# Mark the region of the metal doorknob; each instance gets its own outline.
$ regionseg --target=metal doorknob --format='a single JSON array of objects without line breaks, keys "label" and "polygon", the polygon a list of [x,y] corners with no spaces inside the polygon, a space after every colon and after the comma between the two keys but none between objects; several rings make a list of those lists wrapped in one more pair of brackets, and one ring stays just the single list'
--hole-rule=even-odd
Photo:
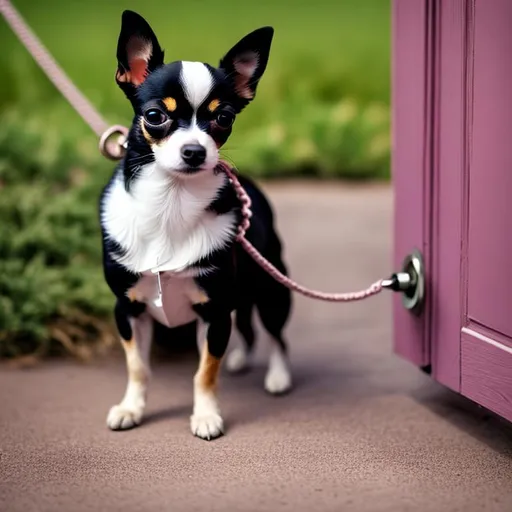
[{"label": "metal doorknob", "polygon": [[418,315],[422,312],[425,299],[425,275],[423,259],[421,253],[417,250],[415,250],[405,258],[400,271],[394,274],[388,279],[382,280],[382,287],[393,291],[402,293],[402,302],[405,308]]}]

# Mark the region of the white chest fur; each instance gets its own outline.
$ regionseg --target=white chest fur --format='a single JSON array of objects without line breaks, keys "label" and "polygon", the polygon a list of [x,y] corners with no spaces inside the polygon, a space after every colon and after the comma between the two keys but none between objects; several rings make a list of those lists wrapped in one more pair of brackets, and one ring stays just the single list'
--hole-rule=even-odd
[{"label": "white chest fur", "polygon": [[188,268],[202,258],[223,247],[233,238],[235,230],[235,217],[233,213],[219,215],[206,211],[222,187],[226,178],[224,174],[205,173],[196,177],[184,179],[175,177],[153,163],[143,167],[131,186],[130,191],[126,191],[122,174],[116,176],[105,196],[102,211],[102,223],[108,235],[124,249],[123,255],[118,257],[118,261],[130,271],[143,274],[137,285],[137,296],[142,295],[153,315],[159,321],[165,313],[153,303],[158,289],[156,275],[151,272],[157,268],[161,270],[163,302],[171,308],[168,321],[161,323],[177,325],[193,320],[195,316],[190,307],[193,294],[197,295],[197,288]]},{"label": "white chest fur", "polygon": [[[147,310],[158,322],[169,327],[176,327],[194,321],[197,317],[192,307],[193,304],[197,304],[202,302],[206,299],[206,295],[198,288],[193,278],[186,272],[182,274],[160,273],[161,293],[161,297],[156,274],[150,273],[144,274],[131,291],[138,300],[146,303]],[[161,298],[161,306],[157,304],[159,298]]]},{"label": "white chest fur", "polygon": [[158,267],[164,270],[181,271],[213,251],[221,248],[233,237],[235,226],[235,217],[231,212],[220,216],[205,210],[216,197],[226,178],[223,174],[217,175],[211,172],[189,179],[180,179],[161,169],[154,163],[145,166],[132,184],[130,191],[126,192],[122,175],[117,176],[104,198],[102,221],[109,236],[125,250],[125,254],[119,258],[119,262],[134,272],[142,272]]}]

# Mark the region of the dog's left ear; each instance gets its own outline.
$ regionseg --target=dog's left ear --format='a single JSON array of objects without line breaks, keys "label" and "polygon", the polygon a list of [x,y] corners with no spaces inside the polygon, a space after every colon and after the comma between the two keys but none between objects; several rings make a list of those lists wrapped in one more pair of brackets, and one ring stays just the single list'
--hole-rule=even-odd
[{"label": "dog's left ear", "polygon": [[236,93],[240,101],[239,106],[240,110],[244,107],[254,98],[258,83],[266,68],[269,56],[270,49],[274,31],[272,27],[264,27],[254,31],[246,36],[235,45],[225,56],[220,63],[220,68],[224,69],[229,77],[233,79]]},{"label": "dog's left ear", "polygon": [[136,88],[141,85],[149,74],[164,63],[164,54],[153,31],[145,19],[135,12],[126,10],[122,15],[122,23],[120,35],[118,41],[117,53],[118,67],[116,75],[116,82],[133,103]]}]

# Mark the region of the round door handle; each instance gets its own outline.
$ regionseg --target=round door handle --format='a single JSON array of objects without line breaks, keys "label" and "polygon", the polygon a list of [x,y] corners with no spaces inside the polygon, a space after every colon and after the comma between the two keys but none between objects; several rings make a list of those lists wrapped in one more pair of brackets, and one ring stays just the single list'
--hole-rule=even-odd
[{"label": "round door handle", "polygon": [[382,281],[382,287],[393,291],[402,293],[402,302],[405,308],[416,315],[420,315],[424,307],[425,295],[425,274],[423,258],[419,250],[415,250],[404,259],[401,270],[388,278]]}]

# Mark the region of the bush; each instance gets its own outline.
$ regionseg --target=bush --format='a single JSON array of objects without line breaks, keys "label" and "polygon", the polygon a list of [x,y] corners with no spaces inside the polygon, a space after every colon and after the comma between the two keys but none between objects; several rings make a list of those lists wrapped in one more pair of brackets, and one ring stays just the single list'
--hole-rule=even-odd
[{"label": "bush", "polygon": [[[32,352],[45,353],[63,345],[76,354],[85,355],[84,342],[110,340],[111,334],[107,321],[112,307],[112,297],[104,282],[101,267],[101,247],[97,216],[97,200],[102,182],[108,174],[88,173],[87,160],[80,156],[69,138],[59,139],[35,125],[28,128],[8,114],[0,125],[0,264],[0,357],[21,355]],[[79,162],[84,168],[74,167]]]}]

